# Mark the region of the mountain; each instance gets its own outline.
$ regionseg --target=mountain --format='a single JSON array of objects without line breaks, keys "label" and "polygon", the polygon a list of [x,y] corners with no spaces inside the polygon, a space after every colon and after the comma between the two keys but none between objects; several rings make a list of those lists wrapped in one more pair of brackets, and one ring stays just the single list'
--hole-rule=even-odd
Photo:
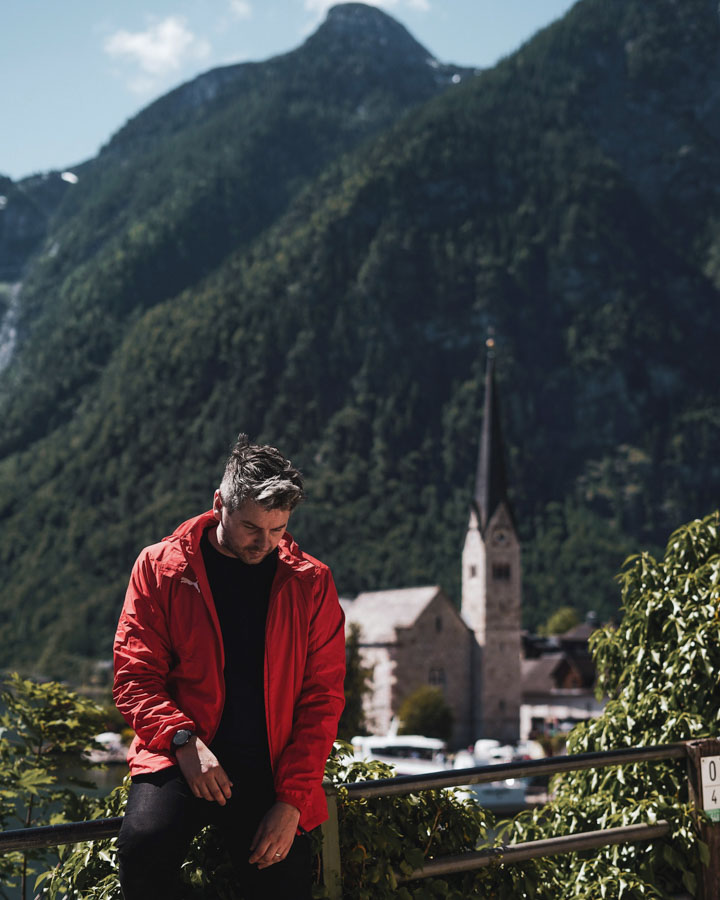
[{"label": "mountain", "polygon": [[[79,180],[57,209],[41,250],[24,276],[18,331],[20,346],[15,372],[0,387],[0,407],[4,421],[0,453],[22,448],[71,416],[79,395],[94,381],[123,333],[126,321],[205,278],[232,251],[249,244],[285,210],[291,198],[328,163],[391,124],[407,110],[453,84],[465,71],[439,64],[400,25],[374,8],[352,3],[334,8],[318,31],[296,51],[263,63],[231,66],[208,73],[155,102],[124,126],[95,159],[73,169]],[[11,195],[3,213],[9,219],[15,206]],[[22,397],[14,388],[19,380],[25,385]]]},{"label": "mountain", "polygon": [[[534,626],[560,604],[612,614],[618,599],[612,576],[628,552],[661,544],[670,529],[718,505],[720,412],[715,394],[718,286],[716,93],[720,24],[713,4],[700,0],[582,0],[569,13],[491,71],[474,74],[439,66],[388,16],[356,3],[334,8],[325,25],[294,54],[187,87],[153,104],[109,143],[58,207],[51,233],[60,251],[30,260],[22,283],[22,337],[2,383],[3,457],[0,461],[0,562],[4,585],[0,610],[0,663],[64,673],[88,658],[106,656],[129,568],[138,549],[209,503],[228,442],[241,429],[286,451],[307,473],[310,500],[294,516],[293,530],[304,545],[332,564],[341,593],[438,581],[457,594],[460,543],[466,521],[480,430],[484,339],[492,327],[498,347],[497,372],[515,513],[524,548],[526,622]],[[343,105],[337,72],[343,61],[364,74],[343,80],[380,110],[374,127],[357,135],[357,97]],[[426,91],[411,102],[386,67],[397,64]],[[315,71],[325,73],[296,108],[291,93]],[[230,99],[266,77],[272,86]]]},{"label": "mountain", "polygon": [[[19,281],[27,261],[39,248],[47,233],[48,226],[69,185],[57,171],[27,178],[17,183],[0,174],[0,284]],[[0,316],[5,312],[0,306]]]}]

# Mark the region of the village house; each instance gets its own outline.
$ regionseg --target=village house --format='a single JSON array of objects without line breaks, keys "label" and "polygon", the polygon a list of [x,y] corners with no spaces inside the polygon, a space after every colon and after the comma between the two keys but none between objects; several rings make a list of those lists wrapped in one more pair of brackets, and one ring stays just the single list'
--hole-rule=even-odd
[{"label": "village house", "polygon": [[578,722],[599,715],[605,702],[595,697],[596,670],[588,648],[588,639],[598,625],[595,613],[589,613],[586,620],[563,634],[544,638],[523,634],[522,686],[523,702],[521,706],[520,737],[525,739],[569,732]]}]

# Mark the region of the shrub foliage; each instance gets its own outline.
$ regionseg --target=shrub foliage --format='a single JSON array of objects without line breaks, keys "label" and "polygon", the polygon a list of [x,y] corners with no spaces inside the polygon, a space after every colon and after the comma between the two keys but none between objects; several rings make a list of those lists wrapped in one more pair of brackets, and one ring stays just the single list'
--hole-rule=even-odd
[{"label": "shrub foliage", "polygon": [[447,741],[451,737],[453,725],[453,714],[440,689],[429,685],[423,685],[407,697],[403,702],[399,711],[399,716],[401,723],[399,734],[412,734],[438,738]]}]

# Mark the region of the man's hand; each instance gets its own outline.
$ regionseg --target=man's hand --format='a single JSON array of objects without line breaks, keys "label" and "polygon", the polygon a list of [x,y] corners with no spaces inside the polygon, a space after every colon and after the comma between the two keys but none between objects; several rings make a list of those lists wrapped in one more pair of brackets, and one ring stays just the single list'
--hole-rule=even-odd
[{"label": "man's hand", "polygon": [[292,846],[295,836],[300,815],[299,811],[292,805],[284,802],[278,801],[270,808],[261,821],[251,845],[251,855],[248,862],[258,864],[258,869],[263,869],[284,859]]},{"label": "man's hand", "polygon": [[199,737],[194,736],[176,751],[176,758],[181,771],[194,795],[199,798],[203,798],[210,801],[216,801],[223,806],[231,796],[232,783],[215,756]]}]

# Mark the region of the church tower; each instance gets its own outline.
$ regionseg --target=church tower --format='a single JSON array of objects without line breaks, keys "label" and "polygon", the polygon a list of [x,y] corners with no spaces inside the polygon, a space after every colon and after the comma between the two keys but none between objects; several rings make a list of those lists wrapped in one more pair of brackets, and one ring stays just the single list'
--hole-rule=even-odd
[{"label": "church tower", "polygon": [[472,698],[473,740],[483,737],[510,743],[518,739],[521,695],[521,560],[520,547],[508,498],[503,444],[495,379],[494,340],[487,340],[488,351],[483,422],[474,495],[462,557],[462,616],[475,635],[472,664]]}]

